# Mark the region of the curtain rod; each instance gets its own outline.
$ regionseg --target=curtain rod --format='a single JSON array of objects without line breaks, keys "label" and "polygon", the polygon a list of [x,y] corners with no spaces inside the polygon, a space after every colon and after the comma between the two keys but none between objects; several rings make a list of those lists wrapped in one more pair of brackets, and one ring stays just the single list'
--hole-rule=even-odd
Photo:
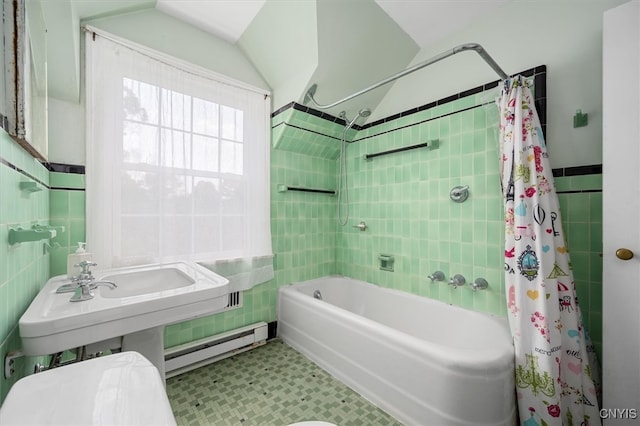
[{"label": "curtain rod", "polygon": [[331,108],[391,82],[432,64],[458,53],[469,50],[476,51],[499,76],[503,80],[510,78],[498,65],[480,44],[474,43],[467,43],[455,47],[432,57],[422,62],[397,73],[351,95],[330,104],[322,105],[318,104],[314,97],[317,88],[317,84],[312,85],[305,94],[304,103],[312,102],[316,108],[323,109]]},{"label": "curtain rod", "polygon": [[254,92],[265,96],[265,99],[272,94],[269,91],[233,78],[202,66],[146,46],[140,44],[89,25],[82,25],[81,30],[92,35],[94,41],[96,35],[147,57],[153,59],[171,67],[176,68],[194,75],[226,85]]}]

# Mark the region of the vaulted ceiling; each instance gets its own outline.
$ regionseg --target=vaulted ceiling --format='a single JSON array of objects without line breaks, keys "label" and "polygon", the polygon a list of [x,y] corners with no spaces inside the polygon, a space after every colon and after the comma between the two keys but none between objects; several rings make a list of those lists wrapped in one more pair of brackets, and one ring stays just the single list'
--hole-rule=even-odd
[{"label": "vaulted ceiling", "polygon": [[[318,83],[318,101],[329,102],[361,89],[406,67],[420,50],[463,28],[510,0],[295,0],[84,0],[59,0],[52,2],[41,0],[49,37],[49,46],[56,46],[56,55],[49,63],[50,94],[61,99],[73,100],[79,97],[80,60],[78,47],[80,36],[79,22],[130,13],[138,10],[153,9],[196,27],[238,47],[251,61],[270,87],[283,97],[274,99],[275,109],[291,99],[301,103],[308,87]],[[337,115],[341,107],[352,113],[363,106],[374,107],[385,94],[385,88],[360,98],[358,104],[346,104],[329,112]],[[286,28],[298,28],[298,33],[287,33]]]}]

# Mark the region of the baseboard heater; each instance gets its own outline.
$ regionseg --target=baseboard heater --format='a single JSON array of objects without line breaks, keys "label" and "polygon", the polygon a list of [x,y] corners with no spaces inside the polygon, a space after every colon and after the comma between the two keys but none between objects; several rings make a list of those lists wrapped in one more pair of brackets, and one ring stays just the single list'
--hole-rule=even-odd
[{"label": "baseboard heater", "polygon": [[217,361],[265,344],[268,336],[268,325],[264,322],[260,322],[251,325],[177,346],[165,350],[165,377],[169,378]]}]

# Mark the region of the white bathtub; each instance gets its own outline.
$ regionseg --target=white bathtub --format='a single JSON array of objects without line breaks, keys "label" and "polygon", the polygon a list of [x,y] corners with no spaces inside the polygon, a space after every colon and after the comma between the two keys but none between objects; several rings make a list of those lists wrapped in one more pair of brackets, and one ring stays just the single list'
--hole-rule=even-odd
[{"label": "white bathtub", "polygon": [[[376,405],[406,425],[514,425],[516,412],[512,340],[506,320],[456,307],[437,301],[339,276],[331,276],[299,283],[279,288],[278,333],[283,341],[302,353]],[[315,291],[321,292],[322,300],[312,297]],[[455,291],[471,291],[462,288]]]}]

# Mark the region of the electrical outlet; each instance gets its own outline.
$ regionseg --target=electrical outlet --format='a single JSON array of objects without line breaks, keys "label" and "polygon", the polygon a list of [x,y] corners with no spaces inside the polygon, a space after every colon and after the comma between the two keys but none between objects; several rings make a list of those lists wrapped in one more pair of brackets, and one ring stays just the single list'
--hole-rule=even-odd
[{"label": "electrical outlet", "polygon": [[5,354],[4,359],[4,378],[7,379],[11,377],[15,372],[15,359],[25,355],[20,351],[13,351]]},{"label": "electrical outlet", "polygon": [[11,377],[15,372],[15,363],[14,359],[9,357],[7,353],[7,356],[5,356],[4,371],[4,378],[7,379]]}]

